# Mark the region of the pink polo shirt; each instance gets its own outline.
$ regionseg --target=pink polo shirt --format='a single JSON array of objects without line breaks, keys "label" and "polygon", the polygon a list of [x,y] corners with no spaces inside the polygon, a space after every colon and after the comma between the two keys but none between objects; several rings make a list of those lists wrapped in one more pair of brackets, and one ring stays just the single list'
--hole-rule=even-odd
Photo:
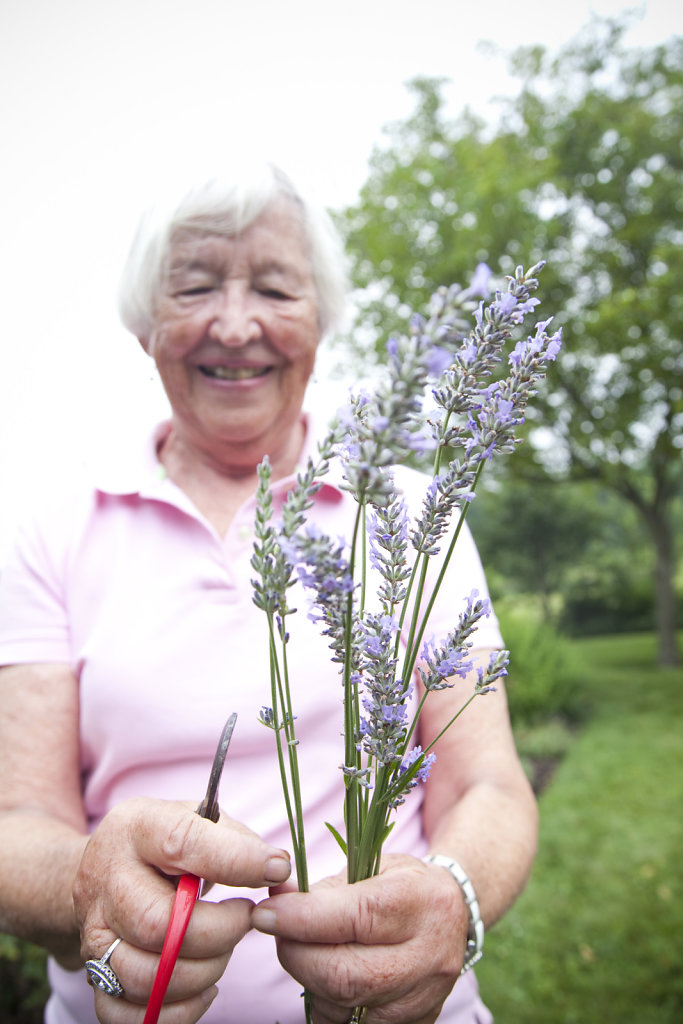
[{"label": "pink polo shirt", "polygon": [[[134,795],[198,801],[204,792],[217,739],[228,713],[239,714],[221,789],[221,807],[276,846],[290,848],[272,733],[257,720],[261,705],[270,705],[266,618],[252,603],[253,497],[240,508],[225,537],[221,537],[165,473],[156,456],[157,441],[169,425],[163,425],[143,450],[119,455],[118,466],[100,474],[96,484],[75,485],[61,504],[51,502],[36,521],[24,528],[0,582],[0,663],[67,662],[79,678],[83,800],[91,829],[117,802]],[[292,602],[301,611],[291,619],[288,651],[297,722],[310,878],[315,881],[342,869],[341,853],[323,823],[329,821],[343,832],[341,759],[342,695],[337,667],[332,665],[326,640],[306,614],[308,596],[297,593]],[[219,986],[220,993],[203,1019],[210,1024],[298,1024],[302,1019],[300,986],[281,970],[271,938],[251,931],[237,947]],[[486,584],[474,543],[466,529],[458,542],[455,562],[429,628],[439,640],[453,627],[463,601],[475,586],[483,596]],[[92,993],[82,971],[68,972],[50,962],[52,993],[46,1014],[47,1024],[96,1024]],[[328,476],[308,517],[330,535],[349,535],[356,507],[351,497]],[[472,971],[457,984],[439,1020],[453,1024],[485,1024],[492,1019],[479,1000]],[[425,849],[420,816],[421,792],[418,787],[400,810],[389,848],[421,854]],[[421,474],[399,468],[396,479],[413,508],[419,506],[427,481]],[[502,641],[493,615],[478,627],[476,646],[497,648]],[[217,900],[243,891],[216,886],[208,897]],[[292,478],[275,484],[276,501],[282,502]],[[313,448],[310,422],[302,462]],[[257,901],[267,892],[248,890]]]}]

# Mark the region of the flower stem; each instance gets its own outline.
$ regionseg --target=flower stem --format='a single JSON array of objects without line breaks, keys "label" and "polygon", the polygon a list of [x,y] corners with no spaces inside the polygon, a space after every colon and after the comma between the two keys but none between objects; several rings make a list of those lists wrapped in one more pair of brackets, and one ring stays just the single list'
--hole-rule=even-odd
[{"label": "flower stem", "polygon": [[[353,648],[353,592],[348,594],[345,627],[344,691],[344,713],[345,765],[351,768],[360,768],[360,756],[356,748],[356,738],[359,729],[360,715],[358,689],[352,680],[351,655]],[[345,815],[347,850],[347,878],[350,884],[357,880],[355,859],[365,803],[360,784],[356,778],[346,776]],[[351,544],[349,571],[352,579],[354,575],[355,558],[360,528],[364,513],[364,505],[359,504],[356,514]]]},{"label": "flower stem", "polygon": [[[299,891],[308,891],[309,887],[299,769],[290,692],[285,645],[282,643],[282,670],[278,659],[276,633],[272,615],[268,615],[271,665],[271,694],[276,747],[286,809],[292,841]],[[283,733],[286,739],[289,779],[285,761],[282,738]]]},{"label": "flower stem", "polygon": [[[404,678],[411,678],[417,661],[419,645],[421,644],[429,619],[447,571],[468,512],[470,504],[466,502],[461,509],[459,518],[447,552],[444,558],[436,581],[429,597],[426,608],[416,632],[414,628],[419,619],[420,609],[426,579],[427,565],[425,558],[420,576],[420,580],[414,606],[409,643],[406,652],[406,660],[404,664]],[[474,492],[483,468],[483,461],[477,465],[472,490]]]}]

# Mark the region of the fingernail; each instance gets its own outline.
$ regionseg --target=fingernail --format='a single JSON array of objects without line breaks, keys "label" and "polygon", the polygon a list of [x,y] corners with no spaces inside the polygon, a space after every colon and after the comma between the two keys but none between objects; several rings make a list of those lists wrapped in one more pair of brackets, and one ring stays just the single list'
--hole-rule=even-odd
[{"label": "fingernail", "polygon": [[289,859],[281,856],[271,858],[265,863],[264,876],[265,880],[270,883],[280,883],[289,878],[291,871],[291,867]]},{"label": "fingernail", "polygon": [[274,934],[276,927],[276,914],[271,910],[258,906],[253,910],[251,921],[254,928],[267,934]]}]

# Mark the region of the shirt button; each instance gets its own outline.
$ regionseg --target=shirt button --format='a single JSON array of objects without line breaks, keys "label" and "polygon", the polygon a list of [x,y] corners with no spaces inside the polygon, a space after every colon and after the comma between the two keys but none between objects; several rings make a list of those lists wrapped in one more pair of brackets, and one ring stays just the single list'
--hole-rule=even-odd
[{"label": "shirt button", "polygon": [[245,524],[239,527],[238,534],[240,541],[245,542],[250,539],[251,535],[251,528]]}]

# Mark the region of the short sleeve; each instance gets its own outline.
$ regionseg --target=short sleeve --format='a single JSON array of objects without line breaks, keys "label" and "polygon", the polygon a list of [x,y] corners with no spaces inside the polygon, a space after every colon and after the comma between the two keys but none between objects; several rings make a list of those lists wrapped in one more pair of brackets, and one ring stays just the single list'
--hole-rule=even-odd
[{"label": "short sleeve", "polygon": [[71,662],[70,635],[64,591],[63,569],[57,552],[51,551],[40,528],[36,523],[21,529],[14,548],[0,578],[0,665],[21,664],[36,662]]}]

